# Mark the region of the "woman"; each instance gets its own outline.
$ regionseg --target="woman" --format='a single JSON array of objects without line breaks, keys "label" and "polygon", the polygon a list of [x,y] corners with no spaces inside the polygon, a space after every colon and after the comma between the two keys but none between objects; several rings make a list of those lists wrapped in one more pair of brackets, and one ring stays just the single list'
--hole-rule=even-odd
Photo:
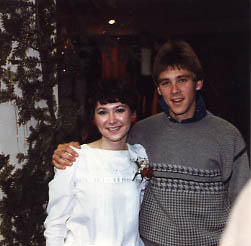
[{"label": "woman", "polygon": [[88,144],[83,144],[80,149],[75,149],[79,155],[75,164],[65,170],[56,170],[55,176],[49,185],[49,203],[47,208],[48,216],[45,222],[45,228],[46,246],[68,245],[81,246],[85,245],[106,246],[138,246],[143,244],[139,236],[138,227],[138,218],[140,205],[142,198],[142,192],[145,186],[146,182],[141,173],[143,166],[139,169],[140,164],[146,165],[147,156],[143,147],[139,144],[133,145],[126,144],[127,135],[131,124],[131,118],[135,115],[135,111],[137,106],[138,96],[133,86],[127,82],[111,80],[104,80],[99,82],[95,94],[90,96],[89,108],[93,117],[95,123],[101,135],[101,138]]}]

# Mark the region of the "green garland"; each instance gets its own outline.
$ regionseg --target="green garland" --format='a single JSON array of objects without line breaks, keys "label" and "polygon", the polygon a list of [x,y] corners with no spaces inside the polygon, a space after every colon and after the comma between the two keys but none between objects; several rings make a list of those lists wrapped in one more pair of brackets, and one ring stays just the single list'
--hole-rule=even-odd
[{"label": "green garland", "polygon": [[[57,108],[55,98],[53,94],[53,88],[58,82],[58,66],[62,59],[59,52],[62,46],[63,40],[56,42],[52,38],[55,32],[56,14],[56,7],[53,0],[34,1],[34,3],[24,0],[1,1],[1,17],[5,31],[0,32],[1,47],[5,46],[5,50],[0,52],[1,60],[0,81],[0,103],[12,102],[18,107],[18,124],[27,124],[31,119],[36,121],[36,125],[30,128],[30,134],[27,139],[28,147],[27,154],[19,153],[17,159],[22,168],[16,168],[16,163],[9,163],[8,153],[0,155],[0,185],[4,195],[0,203],[0,215],[1,219],[0,234],[3,238],[0,244],[6,246],[27,245],[38,246],[45,245],[45,240],[43,234],[44,229],[43,225],[46,215],[46,207],[48,199],[48,184],[53,174],[53,167],[51,163],[52,153],[58,144],[67,141],[69,137],[74,138],[74,131],[79,114],[84,110],[71,103],[57,114]],[[27,50],[32,49],[39,53],[39,58],[27,56]],[[2,65],[6,64],[16,66],[16,73],[11,72]],[[16,45],[11,54],[11,45],[15,40]],[[21,91],[21,95],[16,95],[14,89]],[[46,107],[38,107],[42,100]],[[65,81],[64,86],[71,82]]]}]

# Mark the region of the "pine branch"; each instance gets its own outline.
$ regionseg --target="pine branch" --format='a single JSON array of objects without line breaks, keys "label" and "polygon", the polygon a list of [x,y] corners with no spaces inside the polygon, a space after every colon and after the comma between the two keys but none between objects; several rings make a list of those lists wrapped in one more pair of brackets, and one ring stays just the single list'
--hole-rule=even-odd
[{"label": "pine branch", "polygon": [[[5,238],[0,244],[4,246],[27,245],[38,246],[45,245],[43,223],[46,216],[46,207],[48,199],[48,183],[53,175],[53,167],[51,163],[51,156],[58,143],[61,143],[80,135],[75,129],[80,115],[83,115],[83,109],[78,106],[76,102],[65,102],[58,118],[56,116],[57,107],[53,93],[53,88],[57,83],[57,74],[59,65],[64,62],[69,68],[69,75],[73,78],[79,76],[84,77],[84,72],[87,68],[88,58],[93,51],[88,43],[83,37],[83,45],[79,45],[86,55],[85,64],[80,66],[80,60],[76,55],[79,51],[75,52],[74,47],[68,50],[68,60],[55,52],[61,50],[66,39],[63,37],[55,42],[51,39],[55,32],[55,5],[53,0],[36,1],[35,4],[25,0],[1,0],[1,11],[5,30],[0,35],[0,45],[7,48],[5,52],[0,51],[1,66],[10,61],[17,69],[15,75],[3,69],[0,72],[1,83],[4,87],[0,92],[0,103],[11,101],[18,107],[18,124],[25,124],[32,119],[36,121],[29,129],[30,134],[27,139],[28,149],[26,154],[20,153],[16,157],[21,168],[16,168],[15,163],[9,163],[9,157],[5,155],[0,156],[0,186],[4,194],[3,198],[0,202],[0,214],[2,221],[0,225],[0,234]],[[64,82],[66,92],[71,86],[72,80]],[[38,53],[33,58],[26,53],[31,50]],[[10,56],[11,46],[12,41],[16,44]],[[18,89],[21,93],[16,95],[14,89]],[[39,105],[43,101],[43,106]]]}]

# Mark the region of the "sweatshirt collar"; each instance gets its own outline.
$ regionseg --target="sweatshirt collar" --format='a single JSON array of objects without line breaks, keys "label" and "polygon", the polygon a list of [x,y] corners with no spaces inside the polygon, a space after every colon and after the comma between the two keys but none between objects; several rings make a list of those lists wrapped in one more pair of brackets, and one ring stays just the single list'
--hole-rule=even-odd
[{"label": "sweatshirt collar", "polygon": [[[191,118],[186,119],[181,121],[180,123],[190,123],[198,121],[204,118],[207,114],[206,107],[203,99],[201,95],[198,94],[196,97],[196,104],[195,113],[193,117]],[[159,104],[164,112],[165,112],[169,120],[173,122],[179,123],[178,121],[171,116],[168,109],[168,105],[165,102],[163,98],[164,97],[160,97],[159,102]]]}]

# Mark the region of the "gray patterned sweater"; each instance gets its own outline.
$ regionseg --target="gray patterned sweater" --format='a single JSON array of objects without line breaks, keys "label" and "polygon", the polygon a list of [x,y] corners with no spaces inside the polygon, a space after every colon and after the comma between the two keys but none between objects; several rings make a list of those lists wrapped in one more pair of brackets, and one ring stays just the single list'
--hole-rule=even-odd
[{"label": "gray patterned sweater", "polygon": [[132,129],[128,138],[129,143],[140,143],[145,147],[154,175],[146,189],[140,213],[140,232],[142,237],[158,245],[182,246],[217,245],[227,219],[232,203],[250,176],[249,163],[244,142],[238,130],[230,123],[208,112],[204,118],[196,122],[181,124],[170,121],[165,113],[160,113],[137,123]]}]

